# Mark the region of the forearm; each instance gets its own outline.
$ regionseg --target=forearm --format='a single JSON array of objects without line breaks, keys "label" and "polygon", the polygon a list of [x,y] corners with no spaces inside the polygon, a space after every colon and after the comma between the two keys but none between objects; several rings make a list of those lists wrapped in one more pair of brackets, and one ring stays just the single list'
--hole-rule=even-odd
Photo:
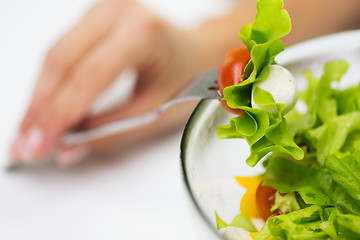
[{"label": "forearm", "polygon": [[221,17],[204,22],[201,26],[193,31],[191,40],[195,50],[199,59],[204,59],[201,61],[201,66],[197,65],[200,71],[218,68],[223,58],[227,52],[243,44],[240,39],[238,34],[240,29],[243,25],[254,21],[254,19],[256,12],[256,0],[243,0],[237,7],[228,14]]},{"label": "forearm", "polygon": [[[284,8],[288,11],[292,20],[292,32],[282,40],[287,45],[310,38],[322,35],[354,28],[360,25],[360,18],[358,13],[360,12],[360,3],[356,0],[346,0],[342,1],[334,0],[285,0]],[[256,12],[256,0],[244,0],[232,12],[225,16],[206,22],[193,33],[192,41],[194,41],[195,48],[200,59],[202,59],[201,64],[196,66],[202,71],[218,67],[226,52],[242,44],[238,34],[239,30],[244,24],[253,23]]]},{"label": "forearm", "polygon": [[285,8],[289,13],[292,20],[292,31],[284,40],[285,44],[290,44],[314,37],[332,33],[356,28],[360,26],[360,2],[357,0],[345,0],[341,1],[335,0],[304,0],[300,1],[296,0],[285,0]]}]

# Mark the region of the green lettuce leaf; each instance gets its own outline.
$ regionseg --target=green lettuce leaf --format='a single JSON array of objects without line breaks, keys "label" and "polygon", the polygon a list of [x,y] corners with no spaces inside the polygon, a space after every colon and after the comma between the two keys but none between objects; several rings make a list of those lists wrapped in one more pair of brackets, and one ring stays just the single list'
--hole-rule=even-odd
[{"label": "green lettuce leaf", "polygon": [[264,227],[255,239],[262,240],[262,239],[293,240],[324,239],[346,239],[350,240],[355,239],[360,239],[360,217],[353,214],[341,214],[336,208],[330,207],[326,207],[324,208],[317,205],[313,205],[284,215],[276,216],[269,218]]},{"label": "green lettuce leaf", "polygon": [[240,31],[239,36],[248,48],[252,57],[245,70],[245,78],[247,79],[239,84],[227,87],[224,90],[224,97],[230,107],[235,108],[242,106],[249,106],[252,86],[255,81],[259,81],[267,77],[268,73],[268,66],[274,63],[274,57],[284,50],[284,46],[280,39],[282,37],[288,34],[291,29],[291,21],[287,11],[283,9],[283,0],[257,0],[257,12],[254,24],[248,24],[243,26]]},{"label": "green lettuce leaf", "polygon": [[[217,131],[220,138],[242,138],[246,139],[250,146],[250,155],[247,159],[247,164],[254,167],[264,156],[271,152],[280,152],[288,154],[294,158],[299,160],[303,158],[304,154],[302,149],[295,143],[290,133],[286,121],[282,116],[282,112],[285,106],[282,104],[276,104],[271,94],[268,92],[259,88],[254,89],[254,101],[260,106],[265,107],[268,111],[251,108],[251,94],[253,82],[264,80],[269,75],[268,66],[274,63],[274,57],[284,50],[284,46],[280,39],[282,37],[289,33],[291,28],[291,23],[289,15],[283,8],[283,0],[259,0],[256,5],[258,10],[254,23],[243,26],[240,31],[240,37],[249,49],[251,55],[251,59],[245,69],[246,80],[236,85],[226,87],[223,92],[224,98],[227,102],[228,106],[235,109],[243,109],[246,114],[231,119],[229,125],[218,127]],[[276,112],[272,114],[269,112]]]},{"label": "green lettuce leaf", "polygon": [[[345,89],[334,89],[332,82],[339,81],[348,68],[348,64],[340,59],[325,64],[323,74],[318,80],[309,70],[304,73],[308,81],[308,88],[298,96],[307,106],[307,112],[302,114],[294,110],[287,115],[286,119],[291,130],[290,134],[297,143],[303,144],[306,149],[303,161],[297,161],[291,156],[278,153],[270,155],[264,163],[266,168],[263,184],[274,187],[281,193],[297,192],[304,204],[300,204],[300,210],[293,209],[289,210],[290,213],[268,219],[266,226],[258,235],[265,237],[257,239],[266,239],[270,236],[276,239],[360,239],[360,124],[360,87],[356,86]],[[283,208],[287,206],[285,199],[282,199],[284,203]],[[279,208],[280,203],[275,206]]]},{"label": "green lettuce leaf", "polygon": [[330,173],[328,171],[313,163],[309,167],[309,162],[307,158],[307,155],[303,161],[296,161],[286,156],[281,156],[277,154],[267,161],[266,171],[263,176],[263,185],[272,186],[281,193],[298,192],[301,198],[306,204],[311,205],[313,204],[325,207],[330,206],[338,208],[341,213],[348,213],[360,215],[360,201],[350,195],[344,187],[333,180]]},{"label": "green lettuce leaf", "polygon": [[331,118],[324,124],[317,128],[308,130],[305,134],[305,136],[315,149],[316,151],[318,162],[323,165],[327,156],[334,155],[341,155],[346,154],[347,151],[353,149],[353,146],[359,144],[360,135],[358,134],[360,131],[360,111],[357,111]]},{"label": "green lettuce leaf", "polygon": [[273,212],[278,209],[282,212],[280,213],[286,214],[300,209],[300,206],[297,200],[296,193],[294,192],[290,192],[284,195],[281,194],[277,191],[275,195],[275,202],[273,206],[270,210],[272,212]]},{"label": "green lettuce leaf", "polygon": [[[302,159],[304,154],[302,149],[295,144],[292,137],[289,132],[287,125],[286,120],[282,118],[280,113],[280,118],[276,119],[268,112],[263,110],[250,108],[251,107],[245,107],[241,108],[246,111],[244,114],[230,120],[230,125],[221,126],[217,128],[219,138],[225,139],[226,138],[242,138],[246,139],[250,147],[250,156],[246,159],[248,166],[255,166],[264,156],[270,152],[280,152],[288,154],[298,160]],[[282,111],[284,106],[280,103],[275,106]]]},{"label": "green lettuce leaf", "polygon": [[331,214],[327,221],[322,222],[320,225],[321,229],[325,232],[333,239],[360,239],[360,217],[352,214],[342,214],[336,209],[334,209],[331,213]]},{"label": "green lettuce leaf", "polygon": [[312,206],[289,213],[289,214],[272,217],[267,221],[269,231],[275,238],[280,240],[284,239],[295,240],[324,239],[329,239],[328,234],[324,232],[321,228],[321,223],[324,215],[321,207],[316,205],[312,205]]},{"label": "green lettuce leaf", "polygon": [[[271,186],[278,190],[281,193],[298,192],[306,204],[314,204],[322,206],[331,206],[332,202],[331,198],[326,193],[321,184],[327,180],[322,174],[320,169],[316,167],[311,167],[304,165],[300,162],[294,161],[285,156],[275,155],[268,162],[263,178],[263,185]],[[327,181],[323,184],[330,184],[332,183]]]},{"label": "green lettuce leaf", "polygon": [[274,237],[271,233],[268,227],[268,222],[265,223],[265,224],[258,234],[256,235],[255,240],[275,240],[278,239]]},{"label": "green lettuce leaf", "polygon": [[360,201],[360,158],[359,153],[355,155],[348,155],[340,159],[333,155],[328,157],[325,162],[325,166],[329,171],[332,179],[344,189],[344,191],[350,195],[353,198],[358,201]]},{"label": "green lettuce leaf", "polygon": [[216,217],[217,228],[220,229],[231,226],[231,227],[235,227],[242,228],[250,232],[257,232],[257,230],[250,219],[246,215],[242,214],[238,214],[237,217],[236,215],[230,224],[228,224],[223,220],[219,217],[217,213],[215,213]]},{"label": "green lettuce leaf", "polygon": [[336,226],[336,230],[338,234],[338,236],[344,239],[360,239],[360,216],[358,216],[351,214],[342,214],[338,213],[334,219],[334,225]]},{"label": "green lettuce leaf", "polygon": [[337,112],[337,106],[336,99],[332,95],[334,91],[330,86],[331,82],[336,81],[340,81],[341,77],[345,74],[348,68],[348,63],[342,60],[334,60],[324,65],[324,71],[319,83],[316,94],[315,93],[316,98],[315,107],[318,119],[322,123],[324,123],[338,115]]},{"label": "green lettuce leaf", "polygon": [[349,89],[341,90],[334,90],[332,94],[332,96],[336,99],[338,115],[346,114],[351,112],[360,110],[360,85],[357,86],[348,88]]},{"label": "green lettuce leaf", "polygon": [[[307,89],[299,94],[299,99],[305,103],[308,109],[305,114],[298,113],[295,109],[289,113],[286,117],[288,121],[292,136],[294,136],[314,127],[319,126],[336,116],[359,109],[360,103],[360,91],[356,92],[360,87],[355,88],[344,91],[335,90],[331,88],[331,82],[336,81],[340,81],[341,77],[345,74],[348,68],[348,63],[343,60],[334,60],[325,64],[322,76],[318,79],[308,70],[304,71],[304,75],[308,83]],[[307,144],[313,144],[310,140]],[[301,118],[301,122],[297,121]]]},{"label": "green lettuce leaf", "polygon": [[217,229],[221,229],[229,226],[227,223],[218,216],[217,212],[215,212],[216,218]]},{"label": "green lettuce leaf", "polygon": [[[258,11],[253,24],[247,24],[241,28],[239,35],[250,51],[251,59],[245,69],[244,76],[245,80],[239,84],[227,87],[223,91],[225,99],[230,108],[245,110],[245,114],[233,118],[228,125],[218,127],[217,131],[220,138],[245,138],[250,147],[250,155],[247,159],[247,165],[254,166],[267,155],[264,165],[266,170],[263,176],[263,185],[271,186],[278,190],[273,209],[280,209],[284,214],[269,218],[255,239],[292,239],[296,240],[315,239],[360,239],[360,85],[344,89],[333,89],[333,82],[339,82],[349,67],[344,60],[335,60],[325,64],[322,76],[318,79],[309,70],[303,73],[308,82],[308,88],[299,94],[299,98],[308,108],[304,114],[293,109],[285,118],[282,113],[284,108],[284,104],[277,104],[270,93],[259,88],[252,89],[255,82],[264,80],[269,74],[269,65],[274,64],[276,55],[285,50],[280,38],[288,34],[291,28],[290,18],[284,9],[282,0],[257,0]],[[216,214],[217,225],[219,229],[229,226],[240,227],[250,231],[256,231],[250,219],[240,213],[229,225]],[[252,90],[254,102],[266,110],[255,109],[251,108]]]}]

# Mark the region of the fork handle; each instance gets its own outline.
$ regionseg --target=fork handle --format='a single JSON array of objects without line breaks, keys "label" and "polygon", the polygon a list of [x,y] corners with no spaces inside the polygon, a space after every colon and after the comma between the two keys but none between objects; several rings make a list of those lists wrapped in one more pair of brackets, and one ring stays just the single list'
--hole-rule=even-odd
[{"label": "fork handle", "polygon": [[133,117],[112,122],[90,129],[70,132],[63,136],[60,141],[62,144],[69,145],[81,144],[119,133],[146,125],[154,121],[168,108],[178,103],[185,101],[197,99],[218,99],[220,95],[218,93],[215,88],[217,80],[218,71],[214,70],[201,75],[189,89],[183,89],[177,94],[154,111]]}]

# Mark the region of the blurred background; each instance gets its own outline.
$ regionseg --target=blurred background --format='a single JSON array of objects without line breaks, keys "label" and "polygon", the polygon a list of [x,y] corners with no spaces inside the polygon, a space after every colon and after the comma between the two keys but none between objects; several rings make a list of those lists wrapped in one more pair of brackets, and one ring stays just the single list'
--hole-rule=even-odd
[{"label": "blurred background", "polygon": [[[0,171],[0,239],[14,240],[73,239],[209,239],[212,234],[194,209],[183,182],[179,159],[182,130],[183,126],[172,133],[131,147],[120,154],[104,155],[96,156],[94,160],[80,166],[68,169],[58,169],[54,167],[36,168],[12,172]],[[31,97],[32,90],[47,51],[55,41],[85,13],[97,1],[89,0],[55,0],[51,1],[41,0],[14,0],[10,1],[0,0],[0,81],[2,85],[0,89],[1,124],[0,129],[0,159],[2,169],[7,163],[9,146]],[[141,0],[140,2],[162,17],[174,24],[186,28],[194,28],[207,19],[226,13],[237,2],[232,0],[223,1],[219,0],[174,0],[170,1],[158,0]]]}]

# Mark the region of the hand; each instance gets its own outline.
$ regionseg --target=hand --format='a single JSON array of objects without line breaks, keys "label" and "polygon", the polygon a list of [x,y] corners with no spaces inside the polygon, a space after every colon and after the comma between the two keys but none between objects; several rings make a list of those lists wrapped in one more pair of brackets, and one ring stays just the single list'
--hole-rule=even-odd
[{"label": "hand", "polygon": [[[218,67],[225,53],[241,44],[240,40],[236,34],[242,25],[252,21],[256,12],[255,1],[245,0],[228,15],[207,22],[194,31],[185,31],[168,24],[137,3],[131,0],[104,0],[99,3],[49,51],[37,83],[31,103],[21,125],[19,133],[12,146],[10,154],[13,161],[35,161],[42,158],[52,149],[58,149],[58,163],[64,163],[85,153],[86,146],[58,146],[59,137],[82,121],[84,126],[92,126],[111,119],[131,116],[154,109],[167,99],[181,86],[192,77],[206,70]],[[289,38],[284,39],[287,44],[317,35],[346,29],[357,24],[358,0],[349,0],[345,2],[322,0],[315,5],[311,0],[305,0],[300,3],[296,1],[288,1],[286,7],[292,17],[294,29]],[[123,108],[96,118],[83,121],[87,114],[90,105],[99,94],[127,67],[135,67],[139,73],[135,90],[131,101]],[[172,118],[162,122],[167,126],[151,125],[119,136],[123,143],[129,144],[129,139],[138,139],[140,132],[143,139],[165,130],[184,120],[183,111],[177,108]],[[330,7],[324,12],[323,7],[325,3]],[[312,5],[312,11],[308,11],[308,5]],[[334,8],[338,14],[333,16]],[[329,18],[333,24],[329,25]]]},{"label": "hand", "polygon": [[70,146],[59,146],[59,138],[70,129],[78,125],[87,115],[90,105],[102,91],[108,87],[125,68],[134,67],[138,70],[138,77],[133,96],[129,103],[116,112],[94,119],[86,119],[86,125],[96,125],[115,117],[120,118],[127,117],[153,110],[172,95],[181,86],[193,76],[206,68],[205,62],[200,61],[201,52],[200,41],[196,41],[193,34],[170,25],[136,2],[129,0],[104,0],[93,7],[81,21],[60,40],[56,44],[48,53],[38,80],[31,103],[21,125],[19,134],[15,140],[11,149],[11,157],[13,161],[36,161],[44,157],[53,149],[57,149],[58,155],[57,159],[60,164],[67,162],[70,155],[78,157],[86,152],[87,146],[78,147]]}]

